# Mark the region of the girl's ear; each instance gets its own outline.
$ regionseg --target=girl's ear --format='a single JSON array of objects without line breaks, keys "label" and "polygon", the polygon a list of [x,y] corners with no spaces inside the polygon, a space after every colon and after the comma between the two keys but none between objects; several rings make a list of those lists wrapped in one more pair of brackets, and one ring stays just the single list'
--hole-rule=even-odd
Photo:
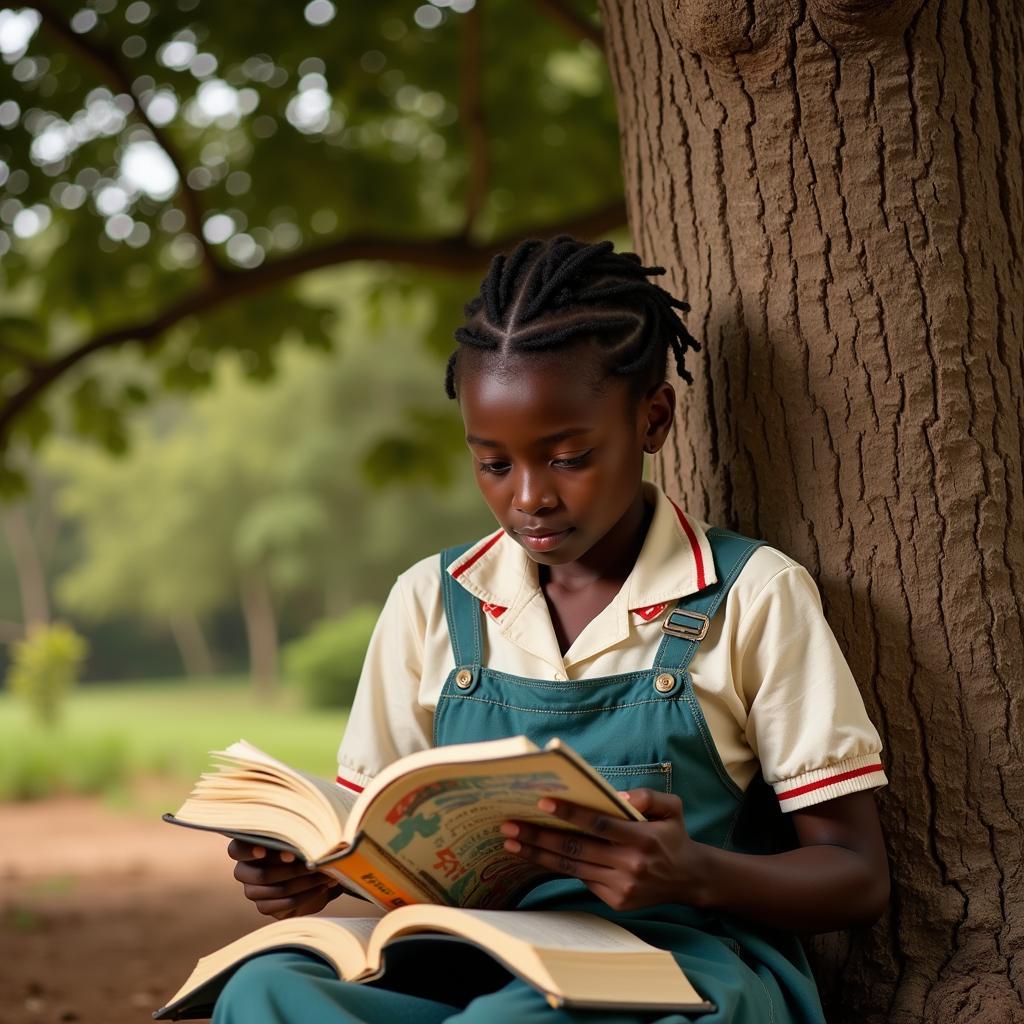
[{"label": "girl's ear", "polygon": [[643,443],[645,452],[653,454],[659,451],[664,444],[674,421],[676,398],[674,390],[668,382],[664,381],[650,390],[641,402],[641,424],[643,431]]}]

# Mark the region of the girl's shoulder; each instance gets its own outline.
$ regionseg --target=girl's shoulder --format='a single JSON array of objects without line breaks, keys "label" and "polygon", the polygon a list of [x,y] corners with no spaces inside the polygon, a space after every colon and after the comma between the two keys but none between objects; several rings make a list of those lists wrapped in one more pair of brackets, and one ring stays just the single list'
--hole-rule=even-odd
[{"label": "girl's shoulder", "polygon": [[440,590],[442,565],[441,558],[442,554],[446,554],[446,561],[464,553],[468,553],[491,538],[493,534],[468,543],[457,545],[426,555],[400,573],[397,579],[404,587],[416,590],[426,587]]},{"label": "girl's shoulder", "polygon": [[442,552],[446,555],[445,562],[449,564],[471,560],[475,552],[492,546],[503,535],[501,530],[468,543],[458,544],[423,557],[398,575],[393,589],[401,593],[403,601],[411,608],[415,607],[422,611],[429,612],[442,606]]},{"label": "girl's shoulder", "polygon": [[[729,603],[740,608],[748,606],[773,589],[795,586],[800,589],[810,589],[817,593],[817,588],[813,578],[804,565],[778,548],[764,542],[757,547],[744,564],[740,573],[731,584],[728,597]],[[710,543],[715,533],[712,525],[690,516],[689,521],[697,526]],[[740,534],[750,539],[755,539],[748,535]]]},{"label": "girl's shoulder", "polygon": [[441,552],[436,552],[422,558],[400,573],[397,579],[403,586],[416,589],[423,586],[428,580],[439,588],[440,582]]},{"label": "girl's shoulder", "polygon": [[399,574],[394,582],[393,593],[398,592],[407,608],[428,609],[441,602],[440,551],[422,558]]}]

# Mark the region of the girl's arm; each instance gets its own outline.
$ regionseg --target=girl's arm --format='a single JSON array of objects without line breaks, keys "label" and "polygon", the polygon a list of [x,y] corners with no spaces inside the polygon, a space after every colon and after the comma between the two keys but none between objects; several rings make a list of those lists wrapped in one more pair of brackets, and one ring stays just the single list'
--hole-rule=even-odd
[{"label": "girl's arm", "polygon": [[870,792],[856,792],[791,813],[801,848],[771,856],[730,853],[711,847],[702,848],[706,859],[704,904],[760,923],[802,932],[821,932],[874,923],[884,911],[889,899],[890,881],[886,852],[874,799]]},{"label": "girl's arm", "polygon": [[645,822],[622,822],[573,804],[544,799],[539,804],[540,809],[584,829],[584,835],[512,822],[503,825],[507,849],[559,873],[579,877],[597,895],[615,909],[635,909],[670,901],[723,912],[771,927],[802,932],[823,932],[873,923],[884,910],[889,898],[889,874],[886,852],[873,796],[864,791],[832,799],[792,813],[801,847],[781,854],[755,855],[727,851],[695,841],[686,833],[680,797],[640,788],[626,795],[649,819]]}]

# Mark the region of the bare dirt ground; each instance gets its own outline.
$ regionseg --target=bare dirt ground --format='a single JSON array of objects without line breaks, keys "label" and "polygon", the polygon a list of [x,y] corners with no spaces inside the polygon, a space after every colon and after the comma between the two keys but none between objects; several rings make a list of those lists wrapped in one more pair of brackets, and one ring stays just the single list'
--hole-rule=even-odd
[{"label": "bare dirt ground", "polygon": [[198,957],[267,922],[245,901],[225,853],[226,841],[214,836],[168,826],[157,819],[118,813],[91,799],[60,799],[37,803],[0,805],[0,1024],[144,1024],[184,980]]}]

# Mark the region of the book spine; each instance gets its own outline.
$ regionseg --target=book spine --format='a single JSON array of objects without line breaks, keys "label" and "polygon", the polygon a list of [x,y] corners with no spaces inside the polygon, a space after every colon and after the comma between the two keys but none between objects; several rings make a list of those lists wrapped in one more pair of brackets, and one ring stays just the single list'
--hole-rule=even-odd
[{"label": "book spine", "polygon": [[360,892],[385,909],[396,909],[402,906],[426,902],[421,896],[416,896],[410,890],[395,882],[393,875],[381,871],[377,864],[356,848],[352,848],[340,858],[320,866],[320,870],[336,873],[344,880],[353,884]]}]

